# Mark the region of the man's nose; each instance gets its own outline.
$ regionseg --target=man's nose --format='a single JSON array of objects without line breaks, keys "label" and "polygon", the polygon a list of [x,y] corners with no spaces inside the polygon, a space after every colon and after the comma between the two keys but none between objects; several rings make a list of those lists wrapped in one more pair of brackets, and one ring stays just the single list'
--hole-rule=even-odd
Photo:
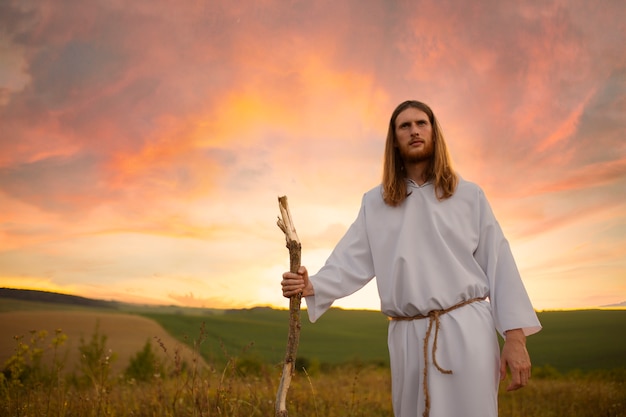
[{"label": "man's nose", "polygon": [[411,126],[410,133],[412,135],[419,135],[419,130],[417,125],[416,124],[412,124]]}]

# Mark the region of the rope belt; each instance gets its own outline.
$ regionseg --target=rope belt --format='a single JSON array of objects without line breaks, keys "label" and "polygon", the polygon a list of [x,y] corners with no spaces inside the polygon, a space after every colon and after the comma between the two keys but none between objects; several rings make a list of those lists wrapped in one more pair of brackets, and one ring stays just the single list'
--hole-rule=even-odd
[{"label": "rope belt", "polygon": [[486,296],[463,301],[446,309],[434,310],[425,315],[418,315],[407,317],[387,317],[393,321],[408,321],[424,319],[429,319],[428,327],[424,339],[423,347],[424,359],[423,384],[423,388],[425,399],[425,410],[422,417],[428,417],[430,409],[430,398],[428,386],[428,345],[433,326],[434,324],[435,330],[432,349],[432,361],[437,370],[444,374],[453,374],[452,370],[442,368],[438,363],[436,357],[437,344],[438,340],[438,335],[440,328],[440,316],[464,306],[472,303],[485,300]]}]

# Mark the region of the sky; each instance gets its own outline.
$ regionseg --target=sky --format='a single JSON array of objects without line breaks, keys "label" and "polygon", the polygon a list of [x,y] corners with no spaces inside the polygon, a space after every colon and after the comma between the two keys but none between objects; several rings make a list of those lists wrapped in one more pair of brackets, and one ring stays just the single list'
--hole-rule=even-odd
[{"label": "sky", "polygon": [[[357,215],[363,193],[381,183],[383,144],[391,113],[398,103],[411,98],[430,104],[441,123],[457,172],[483,188],[509,242],[534,307],[539,310],[596,307],[626,301],[626,2],[619,0],[474,1],[454,0],[239,1],[3,0],[0,4],[0,287],[37,289],[119,301],[214,308],[289,307],[280,290],[281,274],[290,267],[284,234],[275,224],[279,213],[277,197],[286,195],[302,247],[302,263],[315,273]],[[379,309],[374,280],[359,292],[335,303],[337,307]]]}]

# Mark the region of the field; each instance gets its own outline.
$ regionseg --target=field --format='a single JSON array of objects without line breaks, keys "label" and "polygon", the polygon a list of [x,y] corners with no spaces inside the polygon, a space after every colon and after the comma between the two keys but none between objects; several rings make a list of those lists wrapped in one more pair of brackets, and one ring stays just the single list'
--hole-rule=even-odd
[{"label": "field", "polygon": [[[550,311],[537,313],[544,328],[541,332],[528,338],[528,348],[532,355],[534,365],[541,367],[550,365],[562,373],[575,370],[588,371],[603,369],[626,368],[626,310],[582,310],[578,311]],[[288,312],[261,308],[192,316],[169,314],[143,313],[156,321],[175,337],[181,340],[186,336],[193,336],[204,323],[207,337],[201,351],[204,358],[211,361],[224,362],[223,352],[224,348],[231,354],[240,355],[245,349],[246,355],[254,356],[271,363],[278,363],[283,359],[286,342]],[[349,362],[360,362],[382,364],[388,364],[387,344],[387,319],[379,312],[330,309],[316,324],[309,323],[306,312],[302,313],[302,326],[299,350],[299,358],[330,365]]]},{"label": "field", "polygon": [[[67,309],[58,305],[0,299],[0,357],[5,366],[0,378],[0,416],[274,416],[274,403],[286,341],[288,312],[263,308],[227,311],[165,308],[122,308],[119,312],[78,307]],[[626,311],[593,311],[540,312],[544,331],[528,339],[535,368],[531,384],[523,390],[500,394],[500,417],[605,416],[626,417]],[[298,363],[307,369],[296,374],[289,393],[289,415],[293,417],[391,416],[390,383],[386,345],[386,318],[377,312],[332,310],[315,324],[310,324],[304,311]],[[180,355],[182,343],[187,345],[185,356]],[[118,358],[110,362],[111,354]]]},{"label": "field", "polygon": [[[260,308],[249,310],[241,310],[198,316],[146,313],[144,315],[156,321],[179,340],[197,333],[199,328],[204,324],[207,338],[201,349],[203,357],[208,360],[223,363],[227,358],[223,352],[233,355],[250,357],[271,363],[279,363],[284,358],[289,316],[287,311]],[[348,362],[387,363],[386,327],[388,321],[382,314],[369,311],[345,311],[332,309],[315,324],[309,322],[305,311],[301,317],[302,326],[298,357],[330,365]]]},{"label": "field", "polygon": [[[159,340],[166,346],[179,347],[183,359],[190,361],[192,357],[192,353],[189,347],[171,337],[162,327],[152,320],[135,315],[93,311],[60,311],[20,311],[0,313],[0,344],[0,363],[5,363],[13,354],[16,342],[12,336],[25,336],[32,337],[31,330],[37,333],[43,331],[50,335],[55,333],[58,328],[67,336],[67,341],[62,353],[78,352],[78,344],[81,339],[89,341],[96,330],[107,337],[106,347],[115,355],[115,360],[110,361],[113,372],[122,372],[127,367],[131,357],[143,348],[146,342],[150,342],[156,350],[160,345]],[[64,366],[69,370],[75,369],[79,362],[78,356],[70,353]]]}]

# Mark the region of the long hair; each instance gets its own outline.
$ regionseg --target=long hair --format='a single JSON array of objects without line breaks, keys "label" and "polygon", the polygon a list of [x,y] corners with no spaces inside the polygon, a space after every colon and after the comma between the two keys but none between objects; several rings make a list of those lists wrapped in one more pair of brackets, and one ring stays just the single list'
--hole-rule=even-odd
[{"label": "long hair", "polygon": [[411,100],[401,103],[394,111],[390,119],[385,148],[383,174],[383,198],[386,204],[392,206],[398,206],[407,198],[406,174],[404,170],[404,163],[396,146],[395,125],[398,114],[410,107],[423,111],[427,115],[432,126],[432,130],[434,151],[433,156],[427,168],[425,179],[432,181],[434,186],[437,199],[442,200],[449,198],[454,194],[458,181],[458,177],[453,168],[442,130],[431,108],[427,105],[418,101]]}]

